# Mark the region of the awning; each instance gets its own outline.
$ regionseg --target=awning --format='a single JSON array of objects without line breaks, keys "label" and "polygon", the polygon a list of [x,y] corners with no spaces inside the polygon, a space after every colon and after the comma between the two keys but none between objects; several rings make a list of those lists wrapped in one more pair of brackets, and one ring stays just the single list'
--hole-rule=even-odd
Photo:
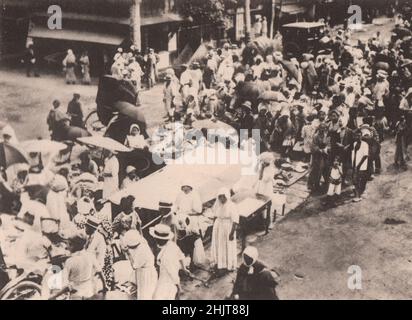
[{"label": "awning", "polygon": [[[64,20],[83,21],[90,21],[102,23],[108,23],[126,25],[126,26],[130,25],[130,17],[115,17],[105,16],[90,14],[85,14],[69,12],[64,12]],[[144,17],[141,18],[141,26],[146,26],[159,24],[166,23],[172,23],[184,21],[184,18],[177,14],[170,13],[160,15]],[[36,12],[32,15],[35,17],[50,17],[46,12]]]},{"label": "awning", "polygon": [[172,23],[184,21],[184,18],[177,14],[169,13],[161,15],[157,16],[143,17],[141,19],[141,26],[146,26],[158,24],[167,23]]},{"label": "awning", "polygon": [[294,4],[289,4],[287,5],[282,5],[281,8],[281,12],[283,13],[290,14],[292,15],[306,12],[306,8],[302,6]]},{"label": "awning", "polygon": [[27,37],[36,38],[54,39],[61,40],[66,40],[84,42],[104,44],[117,46],[121,44],[124,39],[124,37],[120,35],[111,34],[105,33],[101,33],[86,31],[62,29],[63,30],[51,30],[44,27],[34,26],[29,32]]}]

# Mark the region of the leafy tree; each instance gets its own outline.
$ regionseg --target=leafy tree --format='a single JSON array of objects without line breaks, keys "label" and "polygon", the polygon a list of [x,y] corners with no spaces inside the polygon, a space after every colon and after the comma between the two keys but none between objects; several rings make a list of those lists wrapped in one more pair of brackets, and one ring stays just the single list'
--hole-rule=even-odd
[{"label": "leafy tree", "polygon": [[179,0],[177,4],[177,9],[179,13],[188,18],[191,18],[195,23],[200,24],[208,24],[210,23],[215,24],[220,24],[225,22],[227,17],[226,9],[236,7],[238,0]]}]

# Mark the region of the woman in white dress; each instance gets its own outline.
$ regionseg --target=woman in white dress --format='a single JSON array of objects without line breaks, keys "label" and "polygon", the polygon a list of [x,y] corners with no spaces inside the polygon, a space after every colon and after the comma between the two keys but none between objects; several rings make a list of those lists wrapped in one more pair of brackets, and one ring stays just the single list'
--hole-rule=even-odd
[{"label": "woman in white dress", "polygon": [[67,49],[67,54],[65,58],[62,63],[66,73],[66,83],[69,84],[75,84],[77,80],[76,78],[75,71],[76,61],[76,57],[71,49]]},{"label": "woman in white dress", "polygon": [[[171,211],[177,215],[175,216],[183,215],[196,216],[202,214],[202,202],[199,194],[193,187],[190,182],[186,181],[181,184],[181,190],[177,196]],[[198,219],[190,219],[194,222]]]},{"label": "woman in white dress", "polygon": [[67,211],[66,201],[68,186],[67,180],[62,175],[56,174],[51,182],[49,183],[50,189],[47,196],[46,202],[46,206],[50,214],[51,218],[53,218],[60,221],[60,226],[65,227],[70,224],[70,219],[69,215]]},{"label": "woman in white dress", "polygon": [[216,218],[213,227],[211,248],[212,262],[216,265],[217,269],[236,270],[237,265],[236,229],[239,222],[239,216],[236,209],[236,205],[231,201],[230,192],[226,187],[219,190],[215,204],[213,208],[214,217]]},{"label": "woman in white dress", "polygon": [[118,191],[119,187],[119,163],[117,158],[113,152],[106,150],[106,156],[104,164],[103,175],[104,179],[103,188],[103,199],[107,199],[114,193]]},{"label": "woman in white dress", "polygon": [[135,274],[134,274],[137,287],[137,300],[152,300],[157,285],[158,275],[155,266],[154,256],[146,241],[137,230],[129,230],[124,236],[123,241],[126,253],[133,269]]},{"label": "woman in white dress", "polygon": [[[272,209],[276,208],[275,207],[275,201],[273,189],[274,185],[274,177],[278,172],[274,163],[275,158],[271,152],[265,152],[260,155],[259,159],[258,174],[257,180],[254,186],[254,190],[256,194],[272,200]],[[274,215],[271,211],[269,219],[269,229],[273,228]],[[268,218],[266,216],[266,211],[264,212],[264,218]]]}]

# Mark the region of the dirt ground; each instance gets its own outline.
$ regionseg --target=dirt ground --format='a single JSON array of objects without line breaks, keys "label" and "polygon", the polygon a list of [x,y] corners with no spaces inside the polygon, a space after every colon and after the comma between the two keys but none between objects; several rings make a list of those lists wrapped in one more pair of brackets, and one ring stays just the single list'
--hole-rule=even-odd
[{"label": "dirt ground", "polygon": [[[97,89],[96,85],[87,86],[81,85],[66,85],[63,78],[55,75],[46,74],[48,75],[41,74],[41,78],[27,78],[23,69],[17,70],[11,70],[3,66],[0,70],[0,121],[7,122],[14,127],[19,140],[33,139],[38,137],[47,138],[50,136],[46,122],[47,115],[52,106],[53,100],[58,99],[61,103],[62,110],[65,111],[69,102],[72,98],[74,93],[79,93],[81,96],[81,102],[84,109],[85,116],[96,107],[95,100]],[[163,108],[162,97],[162,86],[158,85],[153,89],[149,91],[142,91],[140,95],[142,105],[141,107],[144,113],[149,126],[152,127],[160,123],[165,112]]]},{"label": "dirt ground", "polygon": [[[280,222],[275,227],[267,236],[259,238],[254,244],[258,247],[261,259],[269,266],[274,268],[280,275],[278,294],[281,299],[411,299],[412,257],[409,247],[412,243],[412,215],[409,209],[412,205],[412,198],[409,193],[412,189],[412,171],[398,172],[391,165],[394,155],[394,141],[390,139],[384,143],[382,153],[383,173],[368,184],[366,199],[359,203],[348,203],[336,208],[326,210],[320,203],[320,198],[310,198]],[[95,108],[94,100],[97,90],[96,86],[66,86],[62,78],[49,75],[37,79],[25,77],[23,70],[9,70],[3,68],[0,72],[0,121],[7,121],[15,128],[18,138],[22,140],[38,137],[49,137],[45,120],[53,99],[60,99],[65,109],[74,92],[81,93],[83,105],[88,109]],[[222,299],[230,292],[235,274],[230,275],[212,284],[210,288],[187,286],[183,299]],[[161,87],[157,86],[153,91],[141,93],[142,107],[150,127],[160,122],[164,111],[162,106]],[[350,290],[347,284],[349,276],[348,268],[353,265],[360,266],[362,273],[362,290]],[[360,38],[366,38],[378,30],[387,36],[393,24],[385,21],[384,25],[369,26],[365,31],[356,35]],[[401,220],[401,224],[384,224],[386,218]]]}]

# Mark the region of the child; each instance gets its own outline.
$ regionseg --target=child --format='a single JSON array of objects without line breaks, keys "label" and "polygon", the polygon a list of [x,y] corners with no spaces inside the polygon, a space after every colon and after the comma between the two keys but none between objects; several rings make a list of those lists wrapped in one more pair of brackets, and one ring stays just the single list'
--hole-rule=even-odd
[{"label": "child", "polygon": [[144,137],[141,133],[140,128],[137,124],[132,124],[130,128],[130,131],[126,138],[125,145],[130,148],[139,149],[147,149],[148,145]]},{"label": "child", "polygon": [[329,178],[329,186],[328,188],[326,204],[328,204],[335,205],[337,199],[341,193],[341,189],[343,178],[343,174],[341,161],[340,161],[339,157],[336,157],[333,162],[333,164],[330,171]]}]

